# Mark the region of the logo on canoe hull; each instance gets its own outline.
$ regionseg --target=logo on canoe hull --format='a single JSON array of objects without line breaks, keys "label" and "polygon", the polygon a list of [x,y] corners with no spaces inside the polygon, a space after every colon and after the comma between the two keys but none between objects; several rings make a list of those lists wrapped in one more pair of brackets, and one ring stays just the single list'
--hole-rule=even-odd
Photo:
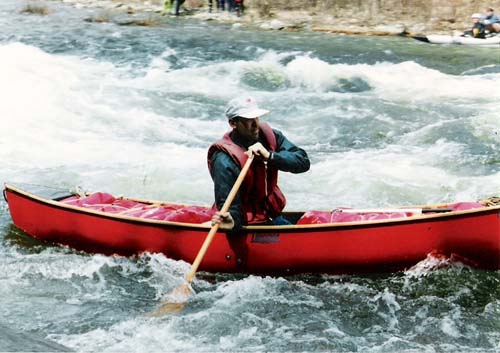
[{"label": "logo on canoe hull", "polygon": [[279,241],[279,233],[253,233],[251,242],[254,243],[278,243]]}]

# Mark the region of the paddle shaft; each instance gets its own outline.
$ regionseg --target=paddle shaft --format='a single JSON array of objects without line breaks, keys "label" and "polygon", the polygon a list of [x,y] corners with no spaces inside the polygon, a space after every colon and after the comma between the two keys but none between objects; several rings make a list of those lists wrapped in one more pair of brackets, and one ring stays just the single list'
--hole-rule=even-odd
[{"label": "paddle shaft", "polygon": [[[194,261],[191,266],[190,270],[186,277],[186,281],[189,285],[193,280],[197,270],[207,250],[219,228],[220,223],[216,223],[216,224],[212,226],[207,236]],[[253,153],[248,159],[242,169],[232,188],[227,197],[220,211],[222,214],[227,213],[244,179],[253,160],[254,156]]]}]

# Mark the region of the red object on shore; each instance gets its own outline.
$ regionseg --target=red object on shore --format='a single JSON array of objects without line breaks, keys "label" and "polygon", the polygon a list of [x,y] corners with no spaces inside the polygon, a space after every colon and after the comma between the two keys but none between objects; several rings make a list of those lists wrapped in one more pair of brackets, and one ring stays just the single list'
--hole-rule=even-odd
[{"label": "red object on shore", "polygon": [[[281,226],[246,226],[240,236],[230,236],[218,231],[200,266],[200,270],[212,272],[233,272],[266,274],[386,272],[400,270],[410,267],[423,260],[431,253],[438,253],[450,257],[465,259],[479,268],[495,270],[500,268],[500,206],[481,207],[477,204],[438,205],[447,208],[453,206],[468,209],[413,215],[403,213],[401,218],[390,218],[330,223],[320,223],[302,218],[301,223],[315,223]],[[98,193],[90,195],[96,203],[83,205],[80,198],[68,195],[64,198],[43,197],[6,184],[4,192],[14,224],[31,236],[44,241],[63,245],[89,252],[129,256],[144,252],[161,253],[172,259],[192,263],[211,226],[198,223],[211,218],[211,208],[117,198],[108,194]],[[152,210],[156,218],[148,218],[134,211],[141,209]],[[298,220],[304,212],[291,212],[283,215]],[[308,218],[315,215],[308,212]],[[325,215],[319,212],[319,219]]]}]

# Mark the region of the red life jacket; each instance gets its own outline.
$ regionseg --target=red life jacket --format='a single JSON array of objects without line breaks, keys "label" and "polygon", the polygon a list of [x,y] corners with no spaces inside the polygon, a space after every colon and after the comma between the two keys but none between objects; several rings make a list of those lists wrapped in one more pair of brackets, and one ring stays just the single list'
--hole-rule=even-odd
[{"label": "red life jacket", "polygon": [[[278,169],[267,165],[267,161],[255,158],[252,164],[239,191],[242,203],[242,207],[243,221],[247,224],[254,224],[263,223],[279,215],[286,204],[286,199],[277,184],[278,178]],[[211,161],[214,152],[218,150],[227,153],[241,169],[248,158],[243,148],[234,143],[230,137],[230,131],[219,140],[214,143],[208,150],[208,167],[211,172],[212,168]],[[276,151],[277,147],[276,137],[271,127],[264,123],[260,123],[260,134],[264,136],[270,151]]]}]

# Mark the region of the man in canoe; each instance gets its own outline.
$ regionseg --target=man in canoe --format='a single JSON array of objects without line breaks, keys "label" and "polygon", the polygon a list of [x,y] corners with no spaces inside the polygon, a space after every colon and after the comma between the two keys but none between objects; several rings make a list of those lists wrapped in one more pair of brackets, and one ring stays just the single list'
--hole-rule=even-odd
[{"label": "man in canoe", "polygon": [[280,131],[273,129],[259,118],[270,111],[261,109],[252,97],[235,98],[230,101],[225,113],[231,128],[221,139],[212,144],[208,151],[208,167],[214,182],[215,206],[220,210],[250,154],[254,154],[254,159],[244,180],[227,213],[217,212],[212,219],[212,225],[219,223],[220,228],[237,233],[242,225],[251,224],[290,224],[290,222],[280,215],[286,204],[286,199],[277,185],[278,177],[278,171],[300,173],[308,171],[310,167],[310,162],[306,152],[289,141]]}]

